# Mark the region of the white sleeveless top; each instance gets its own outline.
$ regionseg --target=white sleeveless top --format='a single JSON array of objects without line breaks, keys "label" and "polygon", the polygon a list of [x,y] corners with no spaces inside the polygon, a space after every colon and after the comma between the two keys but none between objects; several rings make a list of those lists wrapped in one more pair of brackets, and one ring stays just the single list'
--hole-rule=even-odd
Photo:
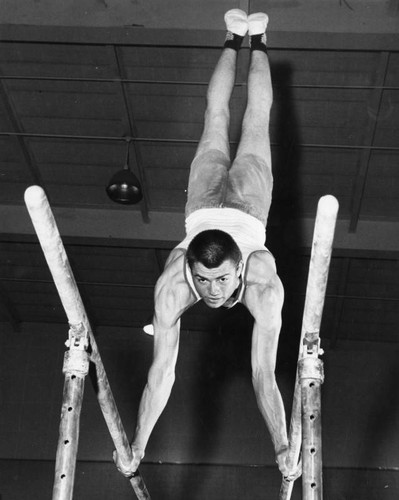
[{"label": "white sleeveless top", "polygon": [[[194,237],[201,232],[206,230],[217,229],[228,233],[234,240],[237,244],[242,254],[244,265],[241,283],[234,304],[241,301],[246,285],[246,266],[248,258],[252,252],[261,250],[268,251],[264,245],[265,241],[265,227],[262,222],[258,219],[237,209],[231,208],[206,208],[197,210],[188,216],[186,220],[186,238],[175,248],[187,249],[189,244]],[[190,268],[186,261],[185,272],[185,277],[197,300],[201,299],[194,285]]]}]

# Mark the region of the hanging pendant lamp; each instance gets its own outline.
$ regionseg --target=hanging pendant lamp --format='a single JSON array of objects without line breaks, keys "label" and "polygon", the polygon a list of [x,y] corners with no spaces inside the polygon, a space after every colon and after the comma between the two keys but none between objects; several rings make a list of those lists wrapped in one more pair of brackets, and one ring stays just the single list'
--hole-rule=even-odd
[{"label": "hanging pendant lamp", "polygon": [[126,139],[127,143],[126,159],[124,168],[115,173],[110,180],[106,190],[109,197],[114,202],[122,204],[135,204],[141,201],[143,197],[142,189],[139,181],[135,174],[129,169],[129,150],[131,138]]}]

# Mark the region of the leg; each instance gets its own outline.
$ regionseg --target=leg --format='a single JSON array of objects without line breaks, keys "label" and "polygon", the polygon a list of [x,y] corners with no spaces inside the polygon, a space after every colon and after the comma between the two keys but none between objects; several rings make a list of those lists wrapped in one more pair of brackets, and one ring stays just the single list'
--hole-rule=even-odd
[{"label": "leg", "polygon": [[[230,170],[226,202],[229,206],[246,207],[245,211],[249,212],[266,223],[268,212],[270,207],[272,186],[271,157],[269,131],[269,122],[273,96],[271,77],[268,58],[265,47],[253,49],[251,43],[251,59],[248,80],[248,101],[243,121],[241,138],[236,157]],[[261,34],[256,34],[259,38],[255,41],[256,47],[260,47]],[[267,23],[267,16],[263,15],[264,24],[263,29]],[[251,15],[249,19],[250,33],[251,35]],[[263,33],[262,45],[266,36]],[[255,14],[259,19],[260,14]]]},{"label": "leg", "polygon": [[269,126],[270,112],[273,100],[273,93],[270,69],[267,53],[266,42],[266,30],[268,22],[268,16],[263,13],[255,13],[248,16],[251,54],[251,59],[248,78],[248,99],[242,127],[242,133],[237,155],[244,154],[250,152],[265,159],[270,167],[271,163],[269,131]]},{"label": "leg", "polygon": [[236,9],[225,14],[225,19],[228,31],[224,48],[209,83],[207,94],[207,105],[205,114],[204,129],[193,161],[190,170],[188,189],[188,198],[186,206],[186,217],[199,208],[219,207],[224,199],[228,174],[231,165],[230,158],[229,137],[228,133],[230,118],[229,103],[234,86],[236,73],[237,53],[240,44],[247,30],[247,15],[243,12]]},{"label": "leg", "polygon": [[197,155],[208,151],[212,149],[218,149],[229,157],[229,144],[228,133],[230,117],[229,104],[235,81],[236,73],[237,54],[248,28],[247,16],[246,13],[238,9],[232,9],[225,14],[225,19],[227,32],[224,49],[215,68],[208,87],[207,96],[207,108],[205,114],[205,120],[203,133],[198,146]]},{"label": "leg", "polygon": [[273,99],[273,93],[269,63],[267,54],[261,51],[257,50],[252,52],[248,81],[248,100],[242,126],[242,133],[240,142],[236,156],[251,153],[264,159],[271,168],[271,160],[269,130],[270,113]]},{"label": "leg", "polygon": [[217,149],[229,157],[229,144],[228,133],[230,117],[229,106],[230,98],[234,87],[236,71],[237,52],[230,48],[225,48],[222,53],[216,66],[208,86],[207,97],[207,106],[205,114],[204,129],[198,146],[196,155],[202,154],[212,149]]}]

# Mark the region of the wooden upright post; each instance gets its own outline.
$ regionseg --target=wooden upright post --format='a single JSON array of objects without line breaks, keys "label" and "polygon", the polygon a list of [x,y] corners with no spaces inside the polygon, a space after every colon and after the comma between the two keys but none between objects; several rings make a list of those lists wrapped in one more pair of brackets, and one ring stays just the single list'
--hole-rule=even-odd
[{"label": "wooden upright post", "polygon": [[[69,322],[71,329],[81,329],[87,336],[91,348],[90,360],[95,364],[97,379],[97,397],[112,439],[122,463],[129,464],[132,459],[132,451],[121,421],[93,333],[61,239],[50,205],[42,188],[38,186],[31,186],[25,192],[25,202],[54,281]],[[80,406],[83,395],[83,382],[76,381],[77,377],[72,380],[68,380],[67,389],[67,396],[63,404],[63,415],[65,402],[69,397],[73,397],[75,408]],[[150,500],[150,496],[138,471],[130,480],[138,500]],[[71,463],[76,460],[76,453],[70,453],[68,460],[70,475],[74,472],[75,465]],[[74,418],[72,426],[77,441],[78,434],[76,430],[78,425],[78,418]],[[54,496],[53,500],[62,500],[70,498]],[[71,492],[73,488],[73,480],[72,479],[72,488],[68,487]]]},{"label": "wooden upright post", "polygon": [[83,398],[85,378],[89,370],[89,359],[87,351],[88,343],[88,338],[86,332],[81,328],[71,328],[69,332],[69,337],[68,344],[69,350],[65,353],[63,370],[65,377],[59,434],[57,450],[54,483],[52,500],[72,500],[78,447],[80,416]]},{"label": "wooden upright post", "polygon": [[[293,470],[298,463],[302,447],[302,457],[303,471],[302,486],[303,500],[322,500],[322,467],[321,444],[321,408],[320,399],[321,391],[320,387],[324,379],[323,364],[319,357],[322,353],[319,334],[323,310],[336,221],[338,210],[338,203],[335,197],[328,195],[319,200],[314,230],[303,318],[298,361],[298,365],[289,435],[289,447],[288,466]],[[293,483],[283,480],[280,491],[279,500],[290,500],[292,491]]]}]

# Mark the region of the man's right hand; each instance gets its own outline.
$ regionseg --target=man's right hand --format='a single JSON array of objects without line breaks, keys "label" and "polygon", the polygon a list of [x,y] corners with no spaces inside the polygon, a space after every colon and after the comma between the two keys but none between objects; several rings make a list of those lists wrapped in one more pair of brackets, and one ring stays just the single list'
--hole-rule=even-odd
[{"label": "man's right hand", "polygon": [[113,458],[115,465],[116,463],[117,468],[124,476],[128,478],[132,477],[137,470],[144,455],[144,450],[138,448],[132,445],[132,453],[133,457],[130,463],[122,463],[119,455],[116,450],[113,453]]},{"label": "man's right hand", "polygon": [[290,469],[287,464],[288,458],[288,447],[284,447],[277,455],[276,458],[276,462],[278,465],[279,469],[283,476],[284,480],[289,481],[294,481],[301,476],[302,472],[302,459],[294,469]]}]

